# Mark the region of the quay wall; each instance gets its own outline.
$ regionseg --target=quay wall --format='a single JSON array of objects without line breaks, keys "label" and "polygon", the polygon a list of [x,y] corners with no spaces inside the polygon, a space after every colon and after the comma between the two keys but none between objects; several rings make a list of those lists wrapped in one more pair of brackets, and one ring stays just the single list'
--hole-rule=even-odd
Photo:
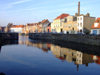
[{"label": "quay wall", "polygon": [[46,40],[50,41],[63,42],[65,43],[70,42],[77,43],[80,44],[78,43],[82,44],[91,45],[100,46],[100,35],[90,35],[76,34],[59,34],[45,33],[30,33],[29,36],[30,39],[37,40],[43,40],[48,41]]},{"label": "quay wall", "polygon": [[18,33],[0,33],[0,40],[18,40],[19,33],[18,35]]}]

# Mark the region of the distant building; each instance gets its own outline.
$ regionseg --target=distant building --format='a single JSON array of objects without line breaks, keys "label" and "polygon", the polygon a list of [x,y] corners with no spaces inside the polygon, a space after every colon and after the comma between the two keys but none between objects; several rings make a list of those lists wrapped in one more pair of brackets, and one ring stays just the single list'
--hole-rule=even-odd
[{"label": "distant building", "polygon": [[34,33],[38,31],[37,28],[39,24],[40,23],[28,23],[26,26],[26,33]]},{"label": "distant building", "polygon": [[24,26],[25,25],[14,25],[10,28],[10,32],[22,33]]},{"label": "distant building", "polygon": [[94,23],[91,28],[91,34],[94,34],[99,35],[100,33],[100,18],[97,18],[97,19]]},{"label": "distant building", "polygon": [[77,15],[77,20],[78,28],[78,32],[85,33],[89,33],[91,30],[91,26],[94,22],[95,21],[95,17],[91,17],[89,13],[85,14],[87,15],[80,14],[80,2],[78,2],[78,13],[75,14],[76,17]]},{"label": "distant building", "polygon": [[54,20],[51,24],[51,31],[53,32],[57,32],[58,33],[63,32],[63,24],[66,20],[66,18],[70,15],[68,14],[62,14],[55,19]]},{"label": "distant building", "polygon": [[42,32],[48,32],[47,29],[47,28],[49,24],[50,23],[48,19],[45,19],[41,21],[40,26],[42,26]]},{"label": "distant building", "polygon": [[95,17],[91,17],[88,15],[79,15],[81,16],[77,16],[78,29],[79,32],[86,33],[91,31],[91,24],[92,26],[95,20]]},{"label": "distant building", "polygon": [[0,32],[5,32],[5,28],[7,27],[0,27]]},{"label": "distant building", "polygon": [[68,16],[66,19],[65,23],[64,21],[63,29],[64,33],[75,34],[79,31],[78,30],[77,17],[75,16]]},{"label": "distant building", "polygon": [[45,19],[40,22],[36,23],[28,23],[24,29],[26,32],[27,33],[34,33],[47,32],[47,28],[50,22],[49,23],[48,19]]}]

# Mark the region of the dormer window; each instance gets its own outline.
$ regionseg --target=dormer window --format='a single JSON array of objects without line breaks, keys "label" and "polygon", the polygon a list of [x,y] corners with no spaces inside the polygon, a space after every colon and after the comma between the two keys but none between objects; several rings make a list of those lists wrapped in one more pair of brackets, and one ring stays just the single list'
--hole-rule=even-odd
[{"label": "dormer window", "polygon": [[99,23],[95,23],[94,26],[94,27],[98,27]]}]

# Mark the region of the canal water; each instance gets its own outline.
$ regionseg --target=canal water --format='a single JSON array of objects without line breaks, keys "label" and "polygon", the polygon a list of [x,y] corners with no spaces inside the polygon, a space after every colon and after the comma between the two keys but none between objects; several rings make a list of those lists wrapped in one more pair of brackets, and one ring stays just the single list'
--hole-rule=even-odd
[{"label": "canal water", "polygon": [[95,55],[81,52],[81,51],[71,49],[64,47],[59,46],[54,44],[39,42],[33,41],[29,39],[28,40],[28,36],[20,36],[19,39],[19,41],[4,41],[0,46],[0,75],[74,75],[72,74],[77,75],[100,75],[100,57],[99,55]]}]

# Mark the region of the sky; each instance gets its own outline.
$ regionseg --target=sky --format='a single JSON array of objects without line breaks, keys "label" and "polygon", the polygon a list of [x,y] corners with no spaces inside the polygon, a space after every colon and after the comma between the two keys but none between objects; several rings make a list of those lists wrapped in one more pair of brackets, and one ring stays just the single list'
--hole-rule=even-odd
[{"label": "sky", "polygon": [[15,25],[24,24],[24,25],[28,23],[33,23],[38,22],[44,19],[48,19],[51,22],[58,16],[63,13],[68,13],[66,14],[75,15],[73,14],[77,13],[78,9],[78,1],[82,2],[81,3],[81,14],[91,13],[89,14],[93,17],[100,17],[100,0],[0,0],[0,26],[5,26],[9,23],[13,23]]}]

